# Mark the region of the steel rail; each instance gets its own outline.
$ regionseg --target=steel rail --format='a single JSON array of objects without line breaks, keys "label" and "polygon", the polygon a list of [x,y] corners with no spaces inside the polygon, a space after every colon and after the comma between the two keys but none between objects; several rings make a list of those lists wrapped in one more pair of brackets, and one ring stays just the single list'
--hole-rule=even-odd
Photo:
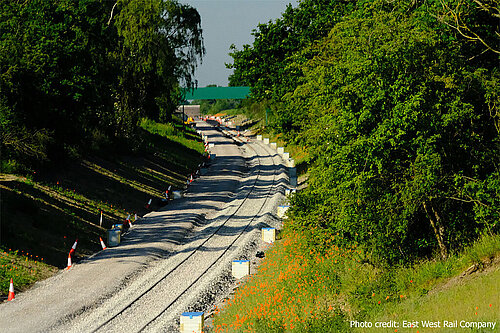
[{"label": "steel rail", "polygon": [[[209,241],[212,237],[216,235],[221,228],[236,214],[245,203],[255,187],[258,180],[261,174],[261,170],[258,168],[256,177],[252,185],[252,188],[248,190],[242,201],[233,213],[228,216],[225,221],[218,226],[214,231],[185,258],[166,273],[148,288],[124,306],[96,328],[91,331],[93,333],[97,332],[106,326],[128,309],[130,308],[138,301],[153,290],[157,286],[181,266],[185,263]],[[157,316],[140,329],[139,332],[148,326],[160,316],[173,304],[189,289],[191,285],[187,288]],[[225,254],[227,251],[234,243],[246,230],[251,221],[231,244],[225,249],[223,254]],[[268,199],[266,195],[266,199],[256,215],[252,218],[252,222],[255,218],[258,213],[259,214]],[[259,161],[259,166],[261,158],[258,155],[256,150],[249,145],[247,147],[254,151]],[[219,256],[209,268],[213,266],[220,258]],[[197,281],[206,273],[207,269],[196,280]],[[273,184],[271,188],[274,187],[274,181],[276,176],[274,173]],[[273,158],[273,165],[275,165]],[[270,193],[270,189],[268,193]]]},{"label": "steel rail", "polygon": [[[218,263],[227,252],[233,245],[244,233],[260,213],[269,199],[271,191],[275,187],[276,179],[276,172],[273,172],[273,182],[269,189],[264,201],[259,210],[246,225],[245,227],[234,239],[217,258],[210,266],[206,269],[186,288],[172,301],[157,315],[151,320],[140,328],[137,332],[142,332],[162,315],[176,302],[195,284],[217,263]],[[273,165],[276,166],[274,159],[272,157]]]}]

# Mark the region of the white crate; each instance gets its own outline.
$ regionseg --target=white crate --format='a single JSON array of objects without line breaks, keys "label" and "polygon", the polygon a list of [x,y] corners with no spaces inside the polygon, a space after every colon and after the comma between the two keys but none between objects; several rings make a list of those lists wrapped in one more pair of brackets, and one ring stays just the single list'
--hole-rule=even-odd
[{"label": "white crate", "polygon": [[232,275],[237,279],[239,279],[247,275],[249,275],[250,271],[250,264],[249,260],[233,260],[232,263]]},{"label": "white crate", "polygon": [[257,139],[258,141],[262,141],[263,140],[263,136],[261,135],[257,135]]},{"label": "white crate", "polygon": [[284,152],[284,147],[277,147],[277,153],[279,154],[283,154]]},{"label": "white crate", "polygon": [[180,317],[180,333],[201,333],[203,329],[204,323],[204,312],[183,312]]},{"label": "white crate", "polygon": [[264,242],[271,243],[275,242],[276,236],[276,229],[274,228],[262,228],[262,239]]},{"label": "white crate", "polygon": [[283,218],[285,216],[286,212],[289,208],[291,206],[287,205],[281,205],[277,207],[277,215],[279,218]]}]

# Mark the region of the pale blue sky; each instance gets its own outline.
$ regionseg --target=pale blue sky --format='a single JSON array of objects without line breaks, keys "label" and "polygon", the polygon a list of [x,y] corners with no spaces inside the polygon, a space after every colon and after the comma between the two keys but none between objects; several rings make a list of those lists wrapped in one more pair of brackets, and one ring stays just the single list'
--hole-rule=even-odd
[{"label": "pale blue sky", "polygon": [[182,3],[188,4],[196,8],[202,17],[202,25],[206,54],[201,65],[198,68],[195,75],[198,82],[198,87],[204,87],[209,84],[216,84],[220,86],[227,86],[228,82],[227,79],[231,72],[230,70],[226,69],[224,64],[232,62],[232,58],[228,55],[230,45],[235,44],[239,50],[243,44],[251,44],[253,41],[252,30],[256,28],[259,23],[266,23],[270,20],[274,20],[281,16],[289,3],[296,7],[297,0],[178,0]]}]

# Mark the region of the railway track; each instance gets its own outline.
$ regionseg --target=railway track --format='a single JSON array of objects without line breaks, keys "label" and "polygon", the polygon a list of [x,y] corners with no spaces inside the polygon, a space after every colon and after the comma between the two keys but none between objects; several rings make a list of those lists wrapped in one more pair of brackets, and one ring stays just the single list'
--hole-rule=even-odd
[{"label": "railway track", "polygon": [[251,160],[254,165],[250,166],[250,175],[246,181],[246,189],[240,191],[228,206],[221,210],[219,215],[197,233],[173,255],[149,270],[146,278],[138,279],[94,309],[82,314],[70,323],[71,331],[100,332],[122,332],[168,331],[177,320],[179,314],[184,311],[187,304],[192,304],[196,299],[196,295],[204,289],[214,277],[214,274],[220,274],[229,263],[237,243],[251,228],[255,227],[259,219],[264,213],[269,199],[278,186],[279,157],[266,146],[252,143],[243,145],[253,152]]}]

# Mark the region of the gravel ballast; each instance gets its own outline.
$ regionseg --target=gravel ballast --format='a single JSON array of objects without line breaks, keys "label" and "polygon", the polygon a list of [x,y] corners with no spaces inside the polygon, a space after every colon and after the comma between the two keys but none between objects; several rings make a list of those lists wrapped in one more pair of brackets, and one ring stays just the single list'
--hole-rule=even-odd
[{"label": "gravel ballast", "polygon": [[213,305],[230,291],[235,281],[230,275],[230,264],[233,259],[250,258],[259,242],[261,227],[279,225],[274,212],[283,199],[284,188],[287,184],[286,171],[277,153],[259,142],[236,142],[201,121],[197,126],[216,146],[211,149],[217,157],[204,176],[195,180],[183,199],[175,200],[161,211],[150,213],[136,223],[120,246],[102,251],[74,267],[40,283],[27,292],[16,295],[16,301],[0,304],[0,332],[93,332],[178,331],[178,319],[181,312],[193,310],[200,310],[208,313]]}]

